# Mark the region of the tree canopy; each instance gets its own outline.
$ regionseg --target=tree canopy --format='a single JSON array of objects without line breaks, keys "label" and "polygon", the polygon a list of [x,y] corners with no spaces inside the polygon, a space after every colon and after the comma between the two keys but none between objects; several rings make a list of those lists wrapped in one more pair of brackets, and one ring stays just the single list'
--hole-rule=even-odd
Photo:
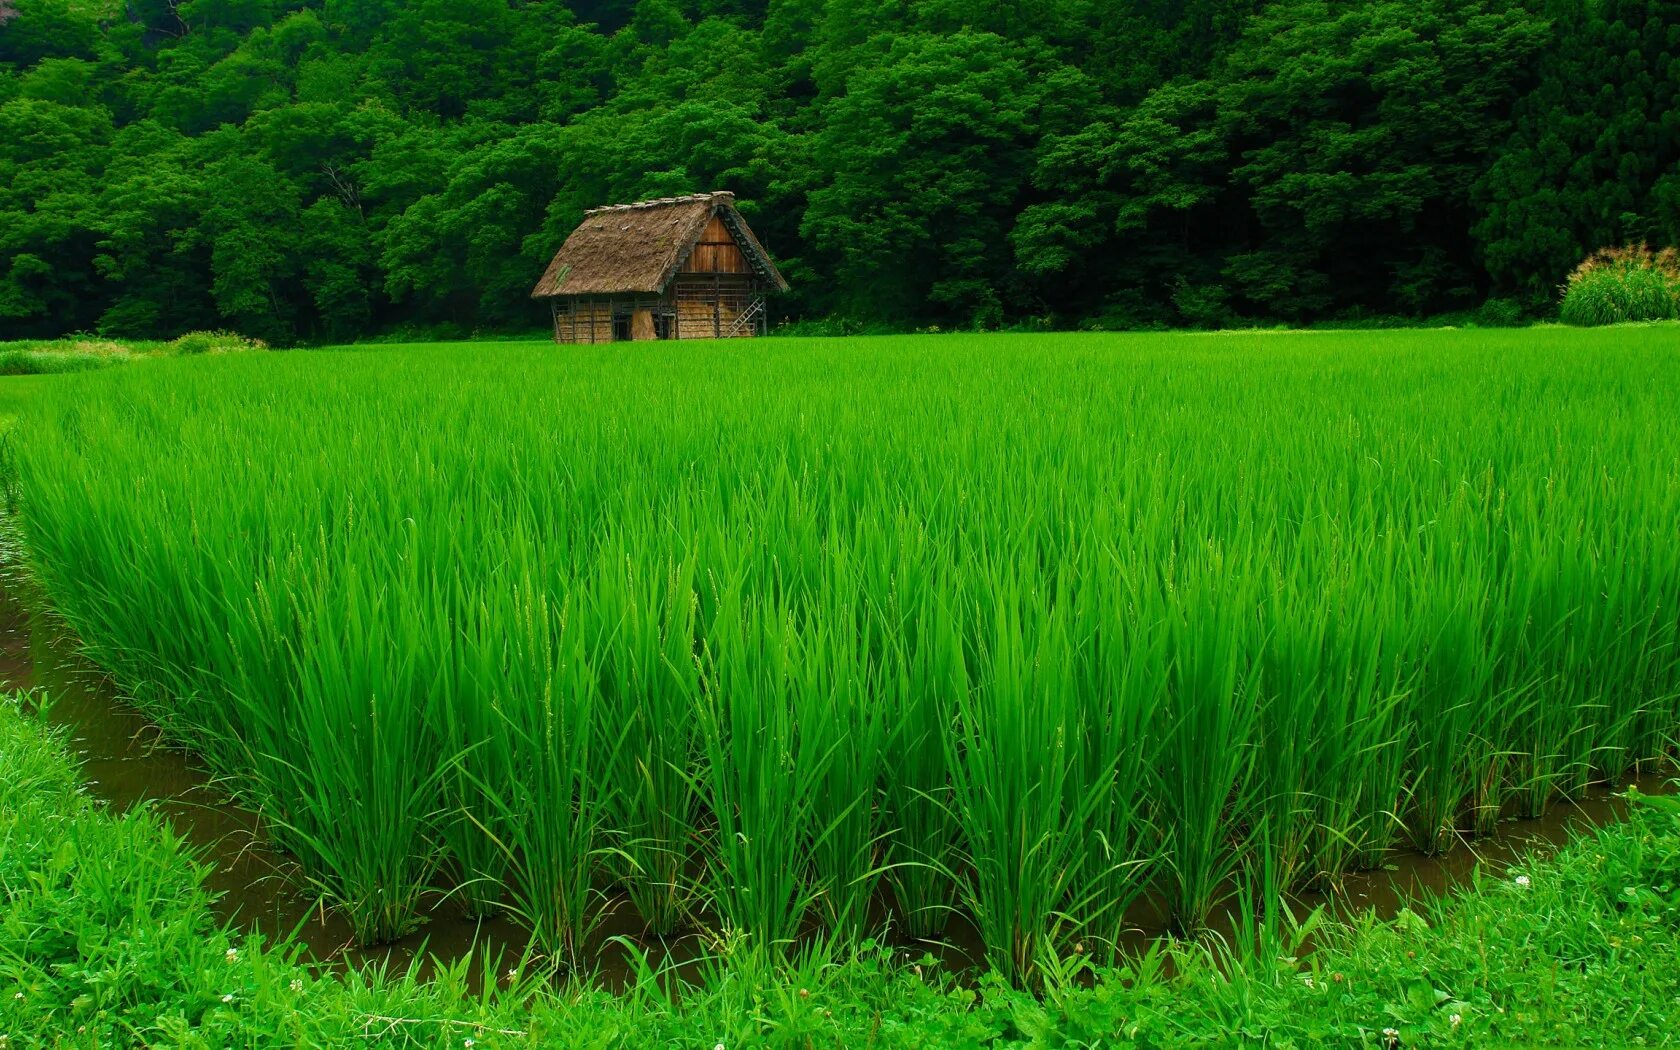
[{"label": "tree canopy", "polygon": [[192,328],[229,327],[276,342],[349,339],[395,328],[520,329],[543,323],[527,291],[585,207],[661,195],[730,188],[795,287],[779,308],[791,316],[887,325],[1208,325],[1442,313],[1505,297],[1540,311],[1581,257],[1606,243],[1680,241],[1680,0],[619,0],[0,0],[0,335],[37,336],[76,331],[167,337]]}]

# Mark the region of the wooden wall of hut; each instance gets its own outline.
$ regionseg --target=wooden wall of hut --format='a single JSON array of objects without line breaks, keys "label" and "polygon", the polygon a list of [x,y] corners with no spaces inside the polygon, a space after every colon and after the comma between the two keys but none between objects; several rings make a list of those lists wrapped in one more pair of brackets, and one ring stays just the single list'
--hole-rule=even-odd
[{"label": "wooden wall of hut", "polygon": [[555,326],[555,340],[562,343],[605,343],[613,341],[612,305],[609,299],[564,302],[557,303]]},{"label": "wooden wall of hut", "polygon": [[554,339],[560,343],[582,344],[653,340],[662,338],[689,339],[755,336],[763,320],[762,310],[751,314],[755,303],[761,303],[762,289],[755,274],[717,271],[705,273],[679,272],[664,298],[645,294],[557,299],[554,303]]},{"label": "wooden wall of hut", "polygon": [[751,273],[751,267],[724,221],[718,215],[713,215],[707,224],[682,268],[683,272],[694,273],[720,273],[743,274]]},{"label": "wooden wall of hut", "polygon": [[756,334],[756,324],[748,323],[733,331],[736,320],[748,309],[756,294],[753,278],[746,275],[726,275],[720,273],[705,275],[679,274],[672,287],[677,315],[677,327],[681,338],[713,338],[723,336],[749,337]]}]

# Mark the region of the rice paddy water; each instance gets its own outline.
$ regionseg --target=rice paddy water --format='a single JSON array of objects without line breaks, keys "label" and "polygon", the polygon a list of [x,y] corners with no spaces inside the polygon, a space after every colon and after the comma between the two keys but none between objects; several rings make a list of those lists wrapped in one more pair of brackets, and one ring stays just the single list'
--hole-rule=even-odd
[{"label": "rice paddy water", "polygon": [[11,494],[35,574],[86,647],[163,726],[239,784],[366,943],[397,937],[421,921],[441,880],[472,913],[514,915],[557,966],[576,967],[606,891],[621,887],[652,934],[702,928],[720,942],[781,950],[808,934],[852,944],[888,921],[934,936],[960,911],[980,930],[991,963],[1022,981],[1075,943],[1111,952],[1130,906],[1149,895],[1191,932],[1233,894],[1330,884],[1408,841],[1430,851],[1668,755],[1680,716],[1680,337],[1653,329],[1137,336],[954,336],[670,346],[473,345],[161,361],[62,380],[9,440]]}]

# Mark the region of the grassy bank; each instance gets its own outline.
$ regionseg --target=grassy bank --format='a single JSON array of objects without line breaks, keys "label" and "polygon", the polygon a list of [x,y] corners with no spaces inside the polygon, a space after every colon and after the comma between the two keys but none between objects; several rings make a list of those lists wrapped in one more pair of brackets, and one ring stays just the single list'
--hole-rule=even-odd
[{"label": "grassy bank", "polygon": [[161,820],[145,808],[116,816],[85,795],[64,741],[8,698],[0,701],[0,1045],[8,1048],[162,1045],[188,1047],[342,1046],[732,1048],[976,1048],[1225,1045],[1312,1046],[1663,1045],[1674,1041],[1680,1007],[1680,818],[1671,807],[1636,806],[1630,821],[1591,833],[1549,859],[1536,860],[1442,901],[1423,901],[1397,921],[1320,927],[1319,948],[1304,960],[1253,955],[1239,962],[1184,943],[1126,969],[1090,968],[1071,957],[1040,999],[993,980],[968,990],[916,962],[865,949],[833,963],[769,964],[750,954],[719,965],[702,985],[663,990],[652,980],[620,997],[573,984],[555,992],[534,970],[471,995],[460,964],[429,983],[408,975],[326,974],[297,960],[297,951],[218,929],[201,884],[204,874]]}]

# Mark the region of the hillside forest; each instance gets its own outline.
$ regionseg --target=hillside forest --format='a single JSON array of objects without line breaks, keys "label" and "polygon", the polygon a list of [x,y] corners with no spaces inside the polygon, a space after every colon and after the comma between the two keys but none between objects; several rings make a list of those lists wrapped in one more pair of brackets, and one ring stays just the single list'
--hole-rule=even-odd
[{"label": "hillside forest", "polygon": [[1151,327],[1352,323],[1464,313],[1492,324],[1554,311],[1559,281],[1590,251],[1607,244],[1680,242],[1680,0],[114,0],[0,0],[0,339],[91,332],[137,338],[224,327],[281,344],[348,340],[386,333],[531,331],[547,321],[529,288],[586,207],[717,188],[730,190],[794,287],[777,314],[828,328]]}]

